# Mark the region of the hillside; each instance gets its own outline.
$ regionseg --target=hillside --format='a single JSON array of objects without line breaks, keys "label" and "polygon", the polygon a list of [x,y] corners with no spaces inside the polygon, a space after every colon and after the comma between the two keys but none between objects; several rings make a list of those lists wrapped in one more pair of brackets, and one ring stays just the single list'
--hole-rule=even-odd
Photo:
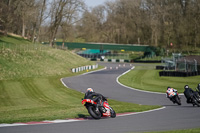
[{"label": "hillside", "polygon": [[2,43],[9,44],[14,44],[12,45],[16,44],[20,45],[18,44],[30,44],[32,43],[28,40],[26,39],[22,39],[24,38],[20,36],[15,34],[8,33],[8,35],[6,36],[4,36],[2,31],[0,31],[0,42],[2,46]]},{"label": "hillside", "polygon": [[[22,38],[10,36],[1,36],[0,39],[0,106],[0,123],[7,123],[44,120],[48,119],[69,118],[78,116],[76,110],[79,110],[78,113],[86,113],[85,109],[84,109],[80,103],[80,101],[82,94],[78,92],[68,88],[64,87],[60,81],[60,78],[75,75],[71,73],[71,68],[84,65],[95,64],[67,50],[60,50],[38,44],[34,44]],[[71,111],[75,113],[66,113]]]},{"label": "hillside", "polygon": [[9,36],[7,37],[3,36],[5,37],[0,37],[0,71],[1,75],[0,80],[5,79],[22,78],[26,77],[45,76],[47,76],[69,74],[71,73],[71,68],[79,66],[92,64],[94,63],[87,60],[67,50],[60,50],[51,48],[47,46],[43,46],[39,44],[33,44],[28,41],[21,38]]}]

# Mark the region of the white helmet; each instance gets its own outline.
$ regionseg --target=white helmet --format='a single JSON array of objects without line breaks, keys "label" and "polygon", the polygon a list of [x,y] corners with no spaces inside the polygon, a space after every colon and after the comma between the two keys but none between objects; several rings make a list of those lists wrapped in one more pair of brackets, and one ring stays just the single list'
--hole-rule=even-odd
[{"label": "white helmet", "polygon": [[93,92],[93,89],[92,88],[88,88],[87,91],[88,92]]},{"label": "white helmet", "polygon": [[186,89],[187,88],[188,90],[189,86],[187,85],[186,84],[184,88]]}]

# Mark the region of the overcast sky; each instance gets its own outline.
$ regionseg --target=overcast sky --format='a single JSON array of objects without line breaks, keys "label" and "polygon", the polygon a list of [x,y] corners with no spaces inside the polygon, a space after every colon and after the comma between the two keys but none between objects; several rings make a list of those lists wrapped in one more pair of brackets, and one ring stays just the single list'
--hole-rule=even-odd
[{"label": "overcast sky", "polygon": [[102,4],[107,1],[115,1],[113,0],[84,0],[87,6],[90,7],[94,7]]}]

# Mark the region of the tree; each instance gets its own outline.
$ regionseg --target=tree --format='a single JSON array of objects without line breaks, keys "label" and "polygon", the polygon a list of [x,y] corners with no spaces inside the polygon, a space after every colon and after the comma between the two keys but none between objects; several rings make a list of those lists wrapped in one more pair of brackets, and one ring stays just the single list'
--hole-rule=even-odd
[{"label": "tree", "polygon": [[[39,3],[39,8],[40,6],[39,10],[38,19],[37,18],[38,22],[38,33],[36,37],[38,41],[40,41],[41,29],[42,22],[46,19],[44,15],[46,8],[46,0],[41,1]],[[36,35],[34,34],[33,34],[34,36]]]},{"label": "tree", "polygon": [[0,3],[0,29],[4,31],[4,35],[7,35],[7,32],[12,29],[12,23],[13,23],[15,19],[14,14],[14,12],[16,8],[15,2],[18,0],[1,0]]},{"label": "tree", "polygon": [[82,18],[79,17],[79,14],[83,11],[85,7],[84,3],[80,0],[76,0],[69,2],[65,8],[63,16],[63,20],[62,20],[60,25],[62,30],[61,29],[63,42],[68,38],[74,38],[75,36],[75,24],[80,21],[81,21]]},{"label": "tree", "polygon": [[[15,11],[16,12],[16,16],[17,15],[21,18],[22,24],[22,37],[25,37],[26,36],[26,26],[31,22],[33,21],[32,16],[34,16],[36,12],[35,11],[35,1],[23,0],[24,1],[18,0],[16,3],[17,7]],[[28,38],[30,38],[30,36],[31,35],[27,35],[28,36],[29,36]]]},{"label": "tree", "polygon": [[65,21],[73,21],[74,19],[73,17],[77,12],[79,8],[81,3],[82,3],[81,0],[54,0],[51,7],[52,11],[51,9],[51,16],[50,33],[50,45],[52,46],[55,40],[55,39],[59,26],[61,26],[61,24],[64,26],[64,23],[63,25],[62,22]]}]

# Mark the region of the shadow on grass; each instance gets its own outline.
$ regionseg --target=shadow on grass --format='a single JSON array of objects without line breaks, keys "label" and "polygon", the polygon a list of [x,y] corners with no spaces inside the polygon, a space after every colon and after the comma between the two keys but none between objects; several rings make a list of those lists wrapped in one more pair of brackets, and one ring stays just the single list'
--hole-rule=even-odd
[{"label": "shadow on grass", "polygon": [[89,117],[83,114],[78,114],[78,118],[84,118]]},{"label": "shadow on grass", "polygon": [[0,39],[0,43],[6,43],[6,42]]}]

